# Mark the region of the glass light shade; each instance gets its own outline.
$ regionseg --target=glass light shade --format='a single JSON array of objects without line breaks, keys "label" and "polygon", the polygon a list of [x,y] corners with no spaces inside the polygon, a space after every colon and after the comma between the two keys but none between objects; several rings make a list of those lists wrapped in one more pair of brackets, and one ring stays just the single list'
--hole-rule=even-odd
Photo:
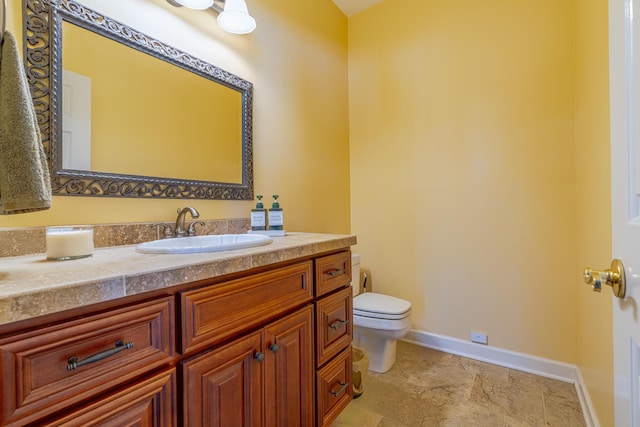
[{"label": "glass light shade", "polygon": [[236,34],[244,34],[252,32],[256,27],[256,20],[248,14],[248,10],[244,0],[226,0],[223,12],[220,13],[217,18],[218,25],[225,31]]},{"label": "glass light shade", "polygon": [[173,0],[177,3],[188,8],[192,9],[203,10],[209,8],[213,5],[214,1],[215,0]]}]

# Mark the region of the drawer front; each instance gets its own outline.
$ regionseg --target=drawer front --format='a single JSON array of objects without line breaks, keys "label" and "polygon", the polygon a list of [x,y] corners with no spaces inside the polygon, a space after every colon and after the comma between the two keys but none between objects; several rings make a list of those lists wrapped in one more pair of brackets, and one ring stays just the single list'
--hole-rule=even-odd
[{"label": "drawer front", "polygon": [[351,253],[346,251],[320,258],[315,261],[315,281],[316,285],[315,296],[321,296],[343,287],[349,286],[351,282]]},{"label": "drawer front", "polygon": [[53,421],[47,421],[47,427],[88,427],[92,426],[109,427],[136,426],[171,427],[177,425],[177,416],[175,404],[176,384],[175,371],[173,367],[170,371],[159,373],[135,385],[122,390]]},{"label": "drawer front", "polygon": [[182,333],[181,350],[183,354],[199,350],[220,342],[246,331],[295,307],[311,301],[312,293],[310,280],[312,276],[312,265],[310,261],[270,271],[192,291],[185,292],[180,295],[182,314]]},{"label": "drawer front", "polygon": [[352,387],[352,358],[351,347],[348,347],[328,364],[316,373],[316,377],[317,391],[316,389],[318,426],[329,426],[349,403],[352,399],[351,393]]},{"label": "drawer front", "polygon": [[352,298],[351,286],[342,290],[316,302],[316,359],[318,367],[322,365],[343,349],[351,344],[353,336],[353,321]]},{"label": "drawer front", "polygon": [[3,399],[0,409],[0,425],[10,424],[18,419],[22,422],[40,418],[128,381],[156,367],[170,364],[173,356],[173,305],[171,297],[157,300],[83,318],[0,340],[0,355],[2,366],[0,381]]}]

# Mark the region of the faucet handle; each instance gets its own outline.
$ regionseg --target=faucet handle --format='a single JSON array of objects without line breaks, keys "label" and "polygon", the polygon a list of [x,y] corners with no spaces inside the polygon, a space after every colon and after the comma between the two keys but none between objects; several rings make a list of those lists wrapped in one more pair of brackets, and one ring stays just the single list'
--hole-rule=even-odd
[{"label": "faucet handle", "polygon": [[202,221],[195,221],[191,223],[190,223],[188,227],[188,236],[194,236],[196,235],[196,231],[195,227],[196,225],[205,226],[205,223]]},{"label": "faucet handle", "polygon": [[151,227],[156,229],[157,233],[157,237],[161,239],[169,238],[173,237],[173,231],[171,225],[160,223],[155,223],[157,224],[152,224]]}]

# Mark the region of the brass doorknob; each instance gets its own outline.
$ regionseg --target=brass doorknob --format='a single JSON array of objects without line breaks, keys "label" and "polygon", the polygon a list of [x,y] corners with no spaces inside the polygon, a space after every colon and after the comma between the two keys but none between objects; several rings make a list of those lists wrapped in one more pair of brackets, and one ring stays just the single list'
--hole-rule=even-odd
[{"label": "brass doorknob", "polygon": [[600,292],[603,283],[611,287],[614,295],[619,298],[624,298],[626,293],[626,285],[625,272],[623,264],[619,259],[614,259],[609,269],[602,271],[595,271],[588,267],[584,271],[583,276],[585,283],[590,284],[595,292]]}]

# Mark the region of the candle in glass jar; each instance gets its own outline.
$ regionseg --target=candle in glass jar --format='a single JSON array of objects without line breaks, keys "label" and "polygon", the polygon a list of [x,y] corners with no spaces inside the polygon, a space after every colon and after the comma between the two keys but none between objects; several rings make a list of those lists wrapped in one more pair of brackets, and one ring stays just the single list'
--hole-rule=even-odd
[{"label": "candle in glass jar", "polygon": [[91,256],[94,248],[93,235],[93,228],[90,226],[56,226],[56,227],[46,227],[46,256],[48,260],[65,260],[81,258]]}]

